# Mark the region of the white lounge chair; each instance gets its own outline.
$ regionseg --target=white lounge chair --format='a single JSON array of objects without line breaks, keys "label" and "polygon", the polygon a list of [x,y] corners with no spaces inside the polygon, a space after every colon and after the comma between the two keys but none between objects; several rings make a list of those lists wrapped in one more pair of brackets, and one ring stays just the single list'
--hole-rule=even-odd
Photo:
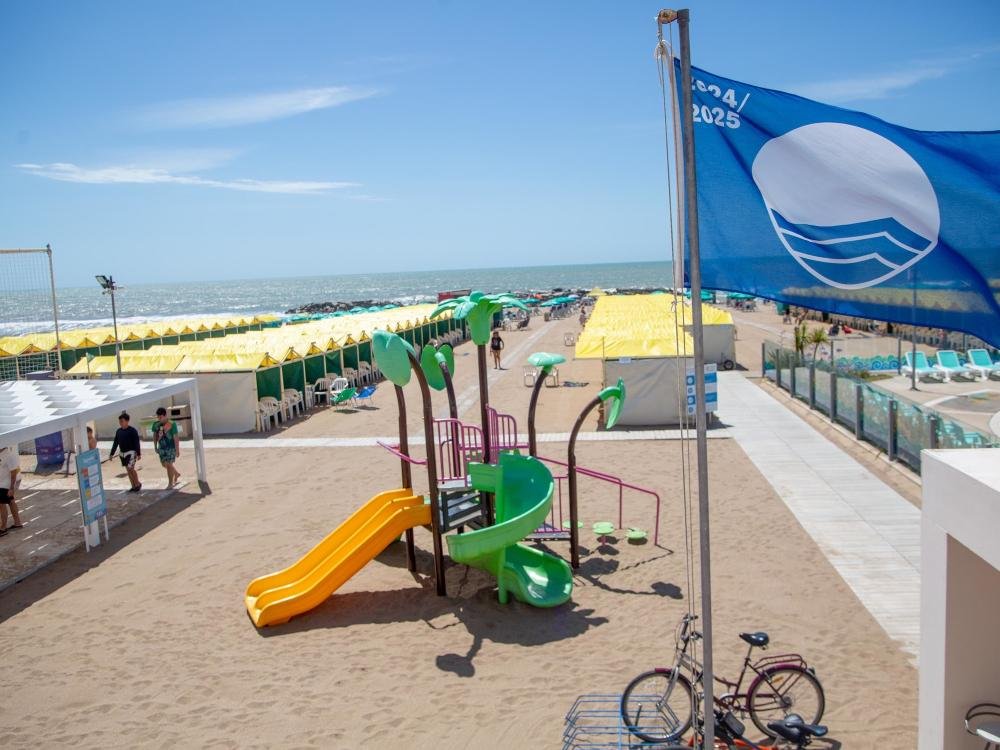
[{"label": "white lounge chair", "polygon": [[967,351],[967,367],[980,375],[982,380],[986,380],[990,377],[995,376],[1000,377],[1000,363],[994,363],[991,358],[989,352],[985,349],[971,349]]},{"label": "white lounge chair", "polygon": [[904,364],[900,367],[902,374],[907,375],[912,375],[915,368],[917,378],[928,379],[945,380],[946,374],[936,367],[930,365],[924,352],[917,351],[915,361],[916,365],[914,368],[913,352],[906,352],[904,355]]},{"label": "white lounge chair", "polygon": [[301,392],[293,388],[283,390],[283,397],[281,401],[282,406],[288,415],[289,419],[295,418],[297,412],[300,417],[304,412],[304,400]]},{"label": "white lounge chair", "polygon": [[360,362],[358,369],[360,385],[364,386],[372,383],[374,379],[372,368],[370,364],[366,362]]},{"label": "white lounge chair", "polygon": [[359,385],[359,376],[358,372],[355,368],[345,367],[343,369],[342,377],[347,380],[349,386],[356,387]]},{"label": "white lounge chair", "polygon": [[331,404],[333,397],[338,395],[349,387],[350,387],[350,383],[346,377],[337,377],[332,381],[329,392],[330,396],[328,400]]},{"label": "white lounge chair", "polygon": [[957,354],[954,350],[939,350],[936,355],[937,367],[944,372],[944,382],[950,382],[951,378],[955,376],[971,379],[975,379],[975,374],[968,368],[961,364]]},{"label": "white lounge chair", "polygon": [[325,377],[317,380],[313,385],[313,395],[314,401],[317,405],[321,399],[327,404],[329,404],[329,393],[331,385],[331,379]]},{"label": "white lounge chair", "polygon": [[273,421],[273,426],[277,427],[282,418],[282,410],[280,402],[275,397],[264,397],[259,400],[257,408],[257,423],[258,431],[270,431]]}]

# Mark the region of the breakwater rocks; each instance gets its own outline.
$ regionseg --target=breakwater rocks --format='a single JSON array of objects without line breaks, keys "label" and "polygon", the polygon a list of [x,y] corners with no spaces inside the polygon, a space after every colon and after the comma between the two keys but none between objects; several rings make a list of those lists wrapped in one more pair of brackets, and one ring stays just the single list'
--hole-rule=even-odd
[{"label": "breakwater rocks", "polygon": [[366,309],[376,306],[380,307],[394,303],[388,300],[357,300],[359,301],[341,302],[314,302],[291,308],[285,312],[290,315],[297,314],[306,314],[329,313],[344,311],[345,312],[357,308],[362,308]]},{"label": "breakwater rocks", "polygon": [[[313,302],[294,307],[285,312],[290,315],[303,314],[331,313],[361,308],[367,309],[376,306],[380,307],[389,304],[413,304],[417,302],[435,302],[436,298],[429,297],[423,300],[416,300],[410,298],[404,302],[397,300],[360,300],[345,302]],[[543,300],[558,296],[574,294],[581,298],[588,295],[591,289],[556,288],[542,290],[536,289],[514,290],[507,292],[523,299],[532,298]],[[669,287],[638,287],[634,288],[608,288],[604,290],[609,293],[622,295],[629,294],[649,294],[655,291],[670,291]]]}]

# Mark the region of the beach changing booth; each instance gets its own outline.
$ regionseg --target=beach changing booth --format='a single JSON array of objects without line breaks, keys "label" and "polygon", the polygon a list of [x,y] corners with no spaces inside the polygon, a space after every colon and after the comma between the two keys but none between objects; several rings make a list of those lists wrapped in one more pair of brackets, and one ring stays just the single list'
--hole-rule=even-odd
[{"label": "beach changing booth", "polygon": [[[622,426],[653,426],[678,424],[686,410],[686,378],[688,369],[693,367],[693,340],[688,332],[691,313],[689,303],[681,297],[661,294],[645,295],[601,296],[576,344],[575,355],[577,359],[601,359],[603,364],[603,385],[611,385],[622,379],[629,395],[618,422]],[[727,353],[727,335],[732,340],[732,319],[705,305],[706,332],[714,325],[722,326],[716,334],[715,356]]]},{"label": "beach changing booth", "polygon": [[[207,319],[174,321],[166,325],[139,325],[120,328],[119,335],[130,343],[121,353],[122,372],[130,377],[146,378],[177,374],[196,377],[203,394],[203,417],[206,434],[231,434],[253,431],[256,427],[259,400],[268,396],[284,402],[288,388],[299,391],[307,408],[309,387],[322,378],[338,377],[349,367],[360,373],[363,363],[373,368],[369,378],[377,379],[369,332],[406,327],[412,334],[421,326],[425,329],[418,337],[426,340],[440,324],[428,320],[433,304],[358,312],[275,327],[263,319]],[[73,378],[113,378],[117,373],[117,363],[112,346],[101,354],[107,345],[107,331],[95,328],[90,334],[77,333],[73,340],[78,346],[69,357],[63,348],[63,361],[73,360],[68,373]],[[56,344],[52,335],[51,340],[42,338],[12,342],[0,351],[7,352],[30,345],[40,350],[39,359]],[[449,313],[442,320],[443,325],[455,324]]]}]

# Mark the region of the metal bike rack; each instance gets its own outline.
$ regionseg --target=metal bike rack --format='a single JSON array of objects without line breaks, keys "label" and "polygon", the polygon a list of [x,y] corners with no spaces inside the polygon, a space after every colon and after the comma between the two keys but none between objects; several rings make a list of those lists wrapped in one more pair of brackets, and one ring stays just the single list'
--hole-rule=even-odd
[{"label": "metal bike rack", "polygon": [[564,750],[689,750],[688,746],[676,743],[645,742],[632,735],[622,722],[620,710],[622,694],[586,694],[578,697],[565,717],[565,727],[562,746]]}]

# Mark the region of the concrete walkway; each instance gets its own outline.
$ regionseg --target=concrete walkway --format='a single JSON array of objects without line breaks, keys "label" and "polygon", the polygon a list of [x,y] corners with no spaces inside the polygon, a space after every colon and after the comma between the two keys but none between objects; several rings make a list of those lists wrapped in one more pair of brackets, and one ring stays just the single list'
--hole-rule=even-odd
[{"label": "concrete walkway", "polygon": [[[351,437],[282,438],[278,437],[256,438],[205,438],[205,449],[272,449],[307,448],[375,447],[380,443],[397,444],[398,436],[363,436]],[[679,429],[653,429],[643,430],[600,432],[581,432],[578,436],[578,442],[669,440],[679,440],[684,436]],[[538,434],[539,443],[556,443],[567,442],[570,436],[569,432]],[[723,439],[733,437],[726,428],[714,428],[708,434],[709,439]],[[422,445],[422,434],[411,438],[411,445]],[[527,433],[519,433],[518,442],[527,443]],[[100,444],[101,448],[110,449],[110,442]],[[470,424],[477,424],[474,419]]]},{"label": "concrete walkway", "polygon": [[719,373],[719,416],[735,439],[883,629],[916,660],[919,648],[920,550],[920,511],[791,411],[739,373]]}]

